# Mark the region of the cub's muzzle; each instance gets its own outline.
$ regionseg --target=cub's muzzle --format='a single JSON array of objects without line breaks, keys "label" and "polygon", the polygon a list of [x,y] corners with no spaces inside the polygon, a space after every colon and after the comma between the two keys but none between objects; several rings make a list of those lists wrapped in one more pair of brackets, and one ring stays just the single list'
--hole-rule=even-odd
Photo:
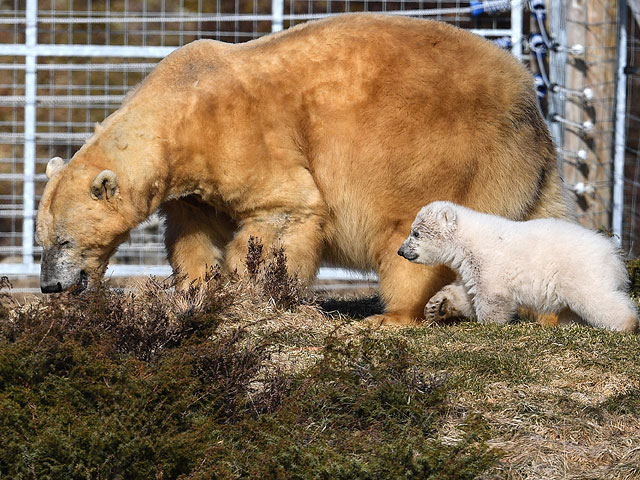
[{"label": "cub's muzzle", "polygon": [[411,261],[415,260],[418,256],[418,254],[408,249],[405,244],[403,244],[398,251],[398,255],[399,255]]}]

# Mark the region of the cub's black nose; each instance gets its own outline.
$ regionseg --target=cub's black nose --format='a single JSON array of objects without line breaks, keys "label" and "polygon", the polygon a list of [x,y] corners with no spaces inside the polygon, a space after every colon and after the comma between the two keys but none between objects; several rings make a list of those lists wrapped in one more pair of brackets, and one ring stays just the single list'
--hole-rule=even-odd
[{"label": "cub's black nose", "polygon": [[62,292],[62,286],[60,282],[55,282],[57,283],[47,284],[48,285],[41,284],[41,292],[44,293],[58,293]]},{"label": "cub's black nose", "polygon": [[411,252],[405,251],[402,247],[398,250],[397,254],[411,261],[416,259],[419,255],[414,252]]}]

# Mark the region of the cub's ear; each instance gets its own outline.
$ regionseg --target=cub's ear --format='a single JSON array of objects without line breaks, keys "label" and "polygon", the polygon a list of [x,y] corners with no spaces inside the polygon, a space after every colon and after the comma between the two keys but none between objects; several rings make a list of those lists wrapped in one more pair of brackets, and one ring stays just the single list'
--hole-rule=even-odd
[{"label": "cub's ear", "polygon": [[91,183],[90,190],[91,197],[95,200],[109,199],[116,195],[118,191],[117,178],[115,172],[108,170],[104,170],[95,177]]},{"label": "cub's ear", "polygon": [[46,175],[48,179],[52,178],[64,167],[65,161],[60,157],[55,157],[50,159],[46,167]]},{"label": "cub's ear", "polygon": [[454,225],[456,221],[456,213],[454,208],[450,205],[444,205],[438,213],[438,219],[442,225]]}]

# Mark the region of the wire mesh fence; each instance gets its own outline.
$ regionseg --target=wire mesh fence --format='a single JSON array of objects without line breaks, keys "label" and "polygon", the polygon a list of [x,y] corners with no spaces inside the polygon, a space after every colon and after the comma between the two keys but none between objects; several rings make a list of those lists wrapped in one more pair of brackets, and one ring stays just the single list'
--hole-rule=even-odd
[{"label": "wire mesh fence", "polygon": [[[224,0],[209,1],[123,0],[48,1],[18,0],[0,7],[0,274],[37,275],[41,251],[34,238],[35,212],[46,181],[44,173],[47,161],[56,155],[69,160],[92,133],[95,125],[117,109],[129,90],[143,80],[160,59],[179,46],[203,38],[235,43],[244,42],[309,20],[339,13],[365,11],[407,15],[449,22],[503,43],[546,80],[541,83],[547,94],[541,96],[541,107],[549,122],[559,150],[559,164],[565,180],[576,201],[576,215],[583,224],[596,228],[611,226],[613,195],[613,153],[614,149],[618,19],[615,2],[596,0],[592,2],[571,2],[567,0],[509,1],[502,0],[445,2],[437,0],[410,1]],[[622,242],[633,256],[640,252],[635,240],[640,232],[640,215],[635,207],[640,176],[638,162],[640,112],[633,101],[638,89],[638,25],[631,12],[628,17],[626,156]],[[162,220],[155,215],[131,233],[131,241],[121,246],[112,260],[111,276],[151,272],[167,274]],[[548,28],[546,44],[539,51],[533,34]],[[323,271],[324,279],[332,275]]]},{"label": "wire mesh fence", "polygon": [[[95,125],[117,109],[127,93],[151,71],[158,61],[179,46],[203,38],[235,43],[247,41],[313,19],[344,12],[387,12],[446,21],[491,38],[520,39],[522,7],[520,1],[446,2],[435,0],[411,1],[219,0],[205,2],[201,0],[112,0],[58,1],[16,0],[0,7],[0,274],[37,275],[41,251],[35,240],[34,221],[38,203],[46,182],[45,169],[47,161],[56,155],[69,160],[92,133]],[[162,220],[155,215],[131,233],[131,240],[119,248],[111,262],[109,275],[126,275],[138,273],[167,273]],[[512,42],[514,53],[520,54],[521,42]],[[319,277],[331,279],[331,272],[324,270]]]},{"label": "wire mesh fence", "polygon": [[[610,1],[574,2],[550,0],[550,20],[533,16],[523,18],[523,4],[499,0],[482,2],[402,1],[228,0],[206,1],[131,1],[41,2],[22,0],[0,11],[0,273],[37,274],[40,250],[34,239],[34,216],[46,179],[44,172],[47,161],[56,155],[68,160],[92,133],[95,124],[117,109],[128,91],[142,80],[160,59],[179,46],[204,37],[237,44],[308,20],[344,12],[369,11],[403,14],[446,21],[494,39],[503,39],[519,57],[525,44],[525,59],[530,58],[534,71],[548,68],[549,97],[540,102],[559,147],[559,161],[566,183],[575,196],[579,221],[594,228],[610,226],[612,195],[613,108],[615,85],[617,18]],[[145,270],[167,273],[161,218],[154,216],[131,233],[131,241],[118,249],[110,272],[119,276]],[[623,242],[633,255],[637,254],[634,240],[639,224],[636,212],[637,162],[637,118],[632,99],[637,87],[637,76],[629,75]],[[551,28],[549,35],[555,46],[548,51],[549,58],[536,69],[537,54],[529,32],[541,28],[546,21]],[[629,71],[637,64],[637,25],[629,14]],[[526,6],[534,10],[539,2],[529,2]]]},{"label": "wire mesh fence", "polygon": [[585,226],[597,229],[611,227],[613,192],[614,137],[618,18],[615,2],[607,0],[596,0],[588,2],[575,2],[568,0],[552,0],[551,19],[550,23],[552,43],[548,50],[549,79],[547,83],[548,91],[543,107],[558,149],[558,160],[561,173],[575,207],[575,218]]}]

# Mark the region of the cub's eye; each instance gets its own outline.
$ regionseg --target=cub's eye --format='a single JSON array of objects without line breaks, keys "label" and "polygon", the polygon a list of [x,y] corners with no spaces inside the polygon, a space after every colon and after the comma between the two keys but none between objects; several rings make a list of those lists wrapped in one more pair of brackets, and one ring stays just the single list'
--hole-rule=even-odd
[{"label": "cub's eye", "polygon": [[413,237],[415,238],[419,238],[419,232],[417,231],[413,231],[412,234]]},{"label": "cub's eye", "polygon": [[58,246],[61,247],[69,247],[71,244],[72,243],[68,240],[66,240],[58,243]]}]

